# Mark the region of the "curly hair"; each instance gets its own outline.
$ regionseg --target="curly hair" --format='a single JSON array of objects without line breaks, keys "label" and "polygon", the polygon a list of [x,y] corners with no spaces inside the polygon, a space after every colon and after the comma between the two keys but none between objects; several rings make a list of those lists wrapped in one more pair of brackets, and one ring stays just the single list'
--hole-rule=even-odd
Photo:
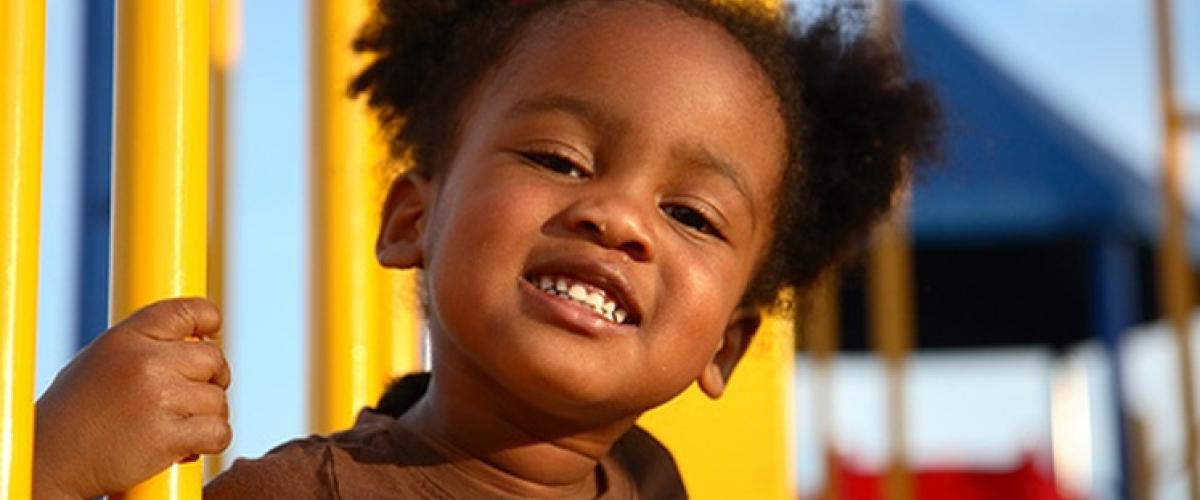
[{"label": "curly hair", "polygon": [[[720,25],[752,56],[776,92],[787,134],[787,163],[776,195],[772,242],[742,301],[750,305],[771,305],[782,287],[808,288],[822,272],[849,256],[879,219],[890,210],[897,193],[907,185],[916,162],[936,156],[941,133],[940,110],[931,88],[906,78],[904,61],[893,42],[871,34],[864,7],[831,7],[804,23],[790,10],[780,14],[750,2],[715,0],[625,0],[667,4],[691,16]],[[379,0],[376,13],[354,42],[354,50],[373,54],[374,60],[350,83],[350,95],[366,94],[389,138],[393,156],[412,159],[415,171],[429,177],[445,165],[456,145],[464,103],[479,84],[514,50],[528,25],[548,13],[561,12],[568,6],[597,0]]]}]

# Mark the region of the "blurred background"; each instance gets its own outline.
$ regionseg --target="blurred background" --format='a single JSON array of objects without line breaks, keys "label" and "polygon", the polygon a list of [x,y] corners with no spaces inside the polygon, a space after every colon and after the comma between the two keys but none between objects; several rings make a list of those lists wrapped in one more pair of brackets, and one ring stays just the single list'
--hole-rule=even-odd
[{"label": "blurred background", "polygon": [[[838,341],[801,334],[796,356],[796,472],[803,497],[873,498],[898,450],[916,480],[918,498],[1189,498],[1178,342],[1164,312],[1157,258],[1164,230],[1162,176],[1168,128],[1164,116],[1154,2],[1126,0],[914,0],[898,3],[894,17],[915,75],[934,84],[946,107],[948,133],[944,164],[923,169],[908,214],[912,326],[903,357],[891,364],[872,354],[880,312],[871,300],[870,258],[847,268],[826,297],[838,306],[827,320]],[[308,430],[309,163],[308,8],[293,0],[244,1],[240,58],[231,73],[226,311],[227,348],[236,378],[230,394],[236,435],[228,456],[255,456]],[[105,328],[107,311],[108,191],[112,8],[94,0],[48,0],[45,154],[39,296],[37,387],[39,395],[76,350]],[[1174,1],[1171,18],[1175,95],[1181,112],[1200,113],[1200,1]],[[1200,130],[1181,134],[1183,181],[1187,234],[1200,244]],[[1189,270],[1200,260],[1200,245],[1189,245]],[[1196,275],[1188,270],[1185,283],[1193,290]]]}]

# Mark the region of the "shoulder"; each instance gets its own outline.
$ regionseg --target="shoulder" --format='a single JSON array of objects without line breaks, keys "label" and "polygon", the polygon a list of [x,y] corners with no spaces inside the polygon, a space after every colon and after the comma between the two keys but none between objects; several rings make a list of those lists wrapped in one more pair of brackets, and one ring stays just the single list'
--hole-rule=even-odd
[{"label": "shoulder", "polygon": [[336,479],[333,466],[334,449],[328,438],[314,436],[284,443],[260,458],[254,459],[237,459],[229,469],[212,480],[204,489],[204,499],[270,498],[311,499],[336,498],[335,491]]},{"label": "shoulder", "polygon": [[610,453],[614,460],[623,468],[635,485],[639,498],[648,499],[668,499],[687,498],[686,489],[679,474],[677,466],[670,452],[655,438],[642,428],[635,426],[615,443]]},{"label": "shoulder", "polygon": [[[347,497],[348,487],[354,490],[371,489],[375,484],[396,479],[393,466],[398,464],[396,437],[390,424],[393,418],[364,410],[353,428],[327,436],[312,436],[287,442],[273,449],[259,459],[237,459],[228,470],[214,479],[204,488],[205,499],[277,498],[282,499],[322,499]],[[393,468],[393,474],[379,474],[381,468]],[[352,498],[371,498],[351,493]]]}]

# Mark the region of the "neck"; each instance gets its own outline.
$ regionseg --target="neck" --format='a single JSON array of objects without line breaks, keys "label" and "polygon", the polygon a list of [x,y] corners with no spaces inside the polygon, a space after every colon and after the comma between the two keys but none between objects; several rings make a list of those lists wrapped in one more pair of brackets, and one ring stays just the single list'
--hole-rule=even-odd
[{"label": "neck", "polygon": [[478,387],[471,381],[479,378],[467,377],[444,364],[439,371],[437,364],[426,395],[401,418],[401,424],[419,436],[467,475],[491,486],[522,497],[566,497],[594,498],[601,486],[595,474],[599,462],[619,438],[634,425],[634,418],[601,426],[574,425],[568,421],[534,410],[493,383],[488,387]]}]

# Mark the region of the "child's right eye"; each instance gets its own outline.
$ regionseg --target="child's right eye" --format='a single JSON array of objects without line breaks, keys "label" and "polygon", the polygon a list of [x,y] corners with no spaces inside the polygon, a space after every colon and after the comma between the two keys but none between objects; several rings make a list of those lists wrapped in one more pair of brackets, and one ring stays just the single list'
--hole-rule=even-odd
[{"label": "child's right eye", "polygon": [[538,153],[524,153],[523,156],[529,161],[537,165],[557,173],[580,179],[589,177],[589,173],[582,167],[573,160],[565,156],[555,153],[536,152]]}]

